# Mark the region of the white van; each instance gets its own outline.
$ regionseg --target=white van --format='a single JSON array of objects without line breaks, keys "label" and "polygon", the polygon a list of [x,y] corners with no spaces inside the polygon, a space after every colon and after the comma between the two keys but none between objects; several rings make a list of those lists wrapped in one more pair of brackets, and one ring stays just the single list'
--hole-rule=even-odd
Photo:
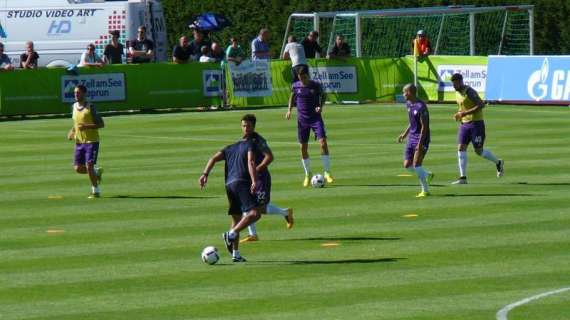
[{"label": "white van", "polygon": [[14,66],[19,66],[21,54],[25,52],[25,42],[33,41],[35,49],[40,57],[38,64],[42,67],[54,62],[64,64],[77,64],[82,54],[89,43],[95,43],[97,54],[102,55],[105,46],[109,43],[111,38],[109,31],[120,30],[120,42],[127,48],[128,41],[136,38],[137,28],[141,25],[145,25],[147,29],[147,38],[153,40],[155,47],[155,56],[157,61],[167,61],[167,44],[165,20],[161,3],[157,0],[116,0],[112,1],[98,0],[0,0],[0,40],[5,46],[5,52],[12,60]]}]

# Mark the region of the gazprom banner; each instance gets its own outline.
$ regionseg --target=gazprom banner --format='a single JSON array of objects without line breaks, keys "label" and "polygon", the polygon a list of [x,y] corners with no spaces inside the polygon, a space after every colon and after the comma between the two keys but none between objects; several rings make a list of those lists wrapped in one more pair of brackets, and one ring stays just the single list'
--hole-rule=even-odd
[{"label": "gazprom banner", "polygon": [[556,103],[561,102],[566,103],[570,102],[570,56],[514,56],[510,57],[502,56],[490,56],[488,64],[489,76],[487,83],[486,96],[486,100],[508,101],[549,102]]},{"label": "gazprom banner", "polygon": [[236,97],[255,97],[272,96],[272,82],[269,61],[265,60],[257,60],[253,61],[245,60],[237,66],[233,63],[230,63],[230,72],[233,88],[233,92]]},{"label": "gazprom banner", "polygon": [[356,66],[332,66],[330,67],[310,67],[309,71],[311,79],[320,83],[325,92],[344,93],[354,93],[358,92]]},{"label": "gazprom banner", "polygon": [[103,101],[124,101],[126,98],[126,94],[125,78],[123,73],[102,73],[100,74],[88,74],[76,76],[64,75],[61,78],[61,94],[62,102],[67,103],[74,102],[74,90],[75,86],[82,84],[87,87],[87,99],[92,102]]}]

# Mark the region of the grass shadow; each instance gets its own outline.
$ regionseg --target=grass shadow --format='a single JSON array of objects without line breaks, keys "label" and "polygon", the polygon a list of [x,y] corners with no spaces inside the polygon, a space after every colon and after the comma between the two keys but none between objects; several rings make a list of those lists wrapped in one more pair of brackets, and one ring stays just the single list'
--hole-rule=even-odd
[{"label": "grass shadow", "polygon": [[170,196],[144,196],[122,195],[117,195],[115,196],[106,197],[106,198],[125,199],[205,199],[220,198],[216,196],[174,196],[176,195]]},{"label": "grass shadow", "polygon": [[516,182],[511,184],[515,184],[520,185],[543,186],[570,186],[570,182],[551,183],[538,183],[520,182]]},{"label": "grass shadow", "polygon": [[[324,187],[329,188],[350,187],[416,187],[420,184],[416,184],[339,184],[327,185]],[[430,187],[443,187],[446,185],[438,184],[430,184]]]},{"label": "grass shadow", "polygon": [[452,194],[434,195],[432,196],[439,197],[529,197],[538,196],[534,194],[514,193],[491,193],[489,194]]},{"label": "grass shadow", "polygon": [[387,263],[397,262],[401,260],[405,260],[408,258],[372,258],[368,259],[352,259],[330,260],[300,260],[266,261],[256,261],[260,264],[270,264],[293,265],[328,265],[359,264]]},{"label": "grass shadow", "polygon": [[271,241],[390,241],[401,240],[401,237],[379,237],[369,236],[371,237],[363,236],[356,236],[352,237],[318,237],[300,238],[292,239],[274,240]]}]

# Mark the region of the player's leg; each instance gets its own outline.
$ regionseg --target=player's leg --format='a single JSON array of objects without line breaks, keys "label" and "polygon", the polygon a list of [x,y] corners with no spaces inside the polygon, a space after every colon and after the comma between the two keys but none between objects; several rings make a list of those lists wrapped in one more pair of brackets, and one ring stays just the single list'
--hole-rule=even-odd
[{"label": "player's leg", "polygon": [[420,182],[422,188],[422,192],[416,196],[419,197],[424,197],[429,196],[429,183],[433,178],[433,174],[424,169],[422,165],[423,164],[423,160],[428,149],[428,145],[420,145],[420,148],[414,147],[414,154],[413,165]]},{"label": "player's leg", "polygon": [[87,173],[87,169],[85,165],[86,161],[86,158],[84,144],[77,144],[75,145],[74,156],[74,168],[75,172],[81,174],[85,174]]},{"label": "player's leg", "polygon": [[91,193],[89,198],[96,198],[100,197],[100,190],[98,184],[100,176],[96,173],[95,166],[97,159],[99,147],[99,143],[90,143],[86,145],[86,163],[87,171],[91,184]]},{"label": "player's leg", "polygon": [[307,188],[310,184],[311,171],[310,168],[310,160],[308,150],[308,143],[310,132],[310,127],[303,123],[298,120],[298,140],[300,144],[301,157],[303,169],[304,169],[305,177],[303,181],[303,186]]},{"label": "player's leg", "polygon": [[504,161],[498,158],[489,150],[484,148],[484,144],[486,136],[485,133],[485,127],[483,121],[477,121],[474,130],[473,144],[475,153],[480,156],[494,163],[496,167],[497,173],[497,177],[503,176],[504,172]]},{"label": "player's leg", "polygon": [[[245,262],[246,260],[242,257],[241,256],[239,250],[239,232],[238,232],[232,243],[232,261],[237,262]],[[232,215],[232,220],[231,229],[229,230],[234,230],[239,223],[243,218],[243,216],[237,214],[233,214],[235,215]]]},{"label": "player's leg", "polygon": [[330,160],[328,144],[327,141],[325,128],[324,123],[321,119],[312,124],[312,129],[315,133],[320,145],[321,160],[322,160],[324,171],[324,177],[327,183],[333,183],[334,179],[332,176],[330,166]]},{"label": "player's leg", "polygon": [[457,153],[459,173],[459,178],[455,181],[451,184],[467,184],[467,165],[468,161],[467,152],[467,148],[470,141],[471,143],[471,124],[461,124],[458,131],[458,138]]},{"label": "player's leg", "polygon": [[293,227],[294,222],[293,213],[293,209],[291,208],[281,208],[270,202],[267,206],[267,214],[280,215],[284,218],[287,224],[287,228],[290,229]]}]

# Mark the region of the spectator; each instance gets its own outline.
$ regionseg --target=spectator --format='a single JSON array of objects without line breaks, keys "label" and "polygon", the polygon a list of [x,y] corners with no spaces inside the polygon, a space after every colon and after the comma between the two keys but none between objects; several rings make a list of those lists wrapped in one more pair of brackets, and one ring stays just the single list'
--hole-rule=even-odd
[{"label": "spectator", "polygon": [[80,67],[101,67],[105,64],[104,63],[100,56],[95,52],[95,45],[91,42],[87,47],[85,52],[81,55],[79,66]]},{"label": "spectator", "polygon": [[252,56],[252,60],[270,60],[270,53],[269,42],[268,44],[270,34],[268,29],[264,28],[260,30],[258,37],[253,40],[251,44]]},{"label": "spectator", "polygon": [[348,44],[344,42],[344,37],[341,35],[337,35],[335,41],[335,45],[331,51],[328,54],[327,58],[331,59],[338,58],[342,59],[347,58],[351,56],[351,52],[350,48]]},{"label": "spectator", "polygon": [[193,40],[190,44],[191,49],[193,57],[193,60],[198,61],[200,58],[202,54],[202,47],[205,46],[210,47],[211,45],[210,40],[206,39],[203,32],[199,30],[194,29],[193,32]]},{"label": "spectator", "polygon": [[4,47],[3,43],[0,42],[0,71],[10,71],[14,69],[10,58],[5,54],[4,53]]},{"label": "spectator", "polygon": [[323,54],[323,50],[319,44],[318,41],[319,34],[318,31],[311,31],[309,34],[301,43],[304,48],[306,58],[316,58],[318,53],[319,57]]},{"label": "spectator", "polygon": [[288,38],[288,44],[284,47],[283,58],[284,60],[291,59],[292,65],[292,82],[298,81],[298,76],[299,70],[303,70],[303,73],[309,74],[308,67],[306,60],[304,47],[298,43],[295,36],[291,35]]},{"label": "spectator", "polygon": [[429,40],[424,30],[418,30],[417,34],[412,43],[412,53],[416,56],[417,56],[421,59],[427,57],[430,53],[431,55],[431,45]]},{"label": "spectator", "polygon": [[109,32],[112,36],[110,44],[107,44],[104,50],[103,56],[105,63],[110,64],[122,64],[123,62],[124,48],[123,44],[119,43],[120,30],[114,30]]},{"label": "spectator", "polygon": [[210,48],[207,46],[202,46],[201,51],[202,54],[199,59],[199,62],[216,62],[215,58],[211,57],[210,54]]},{"label": "spectator", "polygon": [[215,62],[221,63],[222,62],[225,60],[225,53],[223,50],[223,49],[218,42],[212,42],[211,49],[211,57],[215,59]]},{"label": "spectator", "polygon": [[189,62],[191,58],[192,54],[192,49],[189,45],[188,37],[186,36],[182,36],[179,40],[179,44],[174,48],[173,53],[173,62],[179,64],[185,64]]},{"label": "spectator", "polygon": [[38,61],[39,57],[38,53],[34,50],[34,45],[32,41],[27,41],[26,44],[26,52],[20,55],[20,68],[27,69],[36,69],[38,66]]},{"label": "spectator", "polygon": [[233,62],[237,65],[239,65],[245,58],[245,53],[239,44],[238,40],[235,36],[230,39],[231,43],[226,50],[226,55],[228,63],[229,62]]},{"label": "spectator", "polygon": [[154,61],[154,44],[151,40],[146,38],[146,27],[141,25],[138,29],[138,33],[137,38],[130,43],[129,52],[132,57],[132,63],[146,63]]}]

